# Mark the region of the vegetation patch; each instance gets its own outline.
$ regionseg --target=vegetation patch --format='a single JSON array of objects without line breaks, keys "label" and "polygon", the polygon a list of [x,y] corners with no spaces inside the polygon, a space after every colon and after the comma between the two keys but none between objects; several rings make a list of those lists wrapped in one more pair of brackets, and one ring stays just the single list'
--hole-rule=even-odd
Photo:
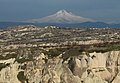
[{"label": "vegetation patch", "polygon": [[25,75],[24,77],[24,71],[20,71],[17,76],[18,80],[22,83],[28,83],[28,81],[26,77]]},{"label": "vegetation patch", "polygon": [[120,44],[115,44],[113,45],[108,45],[101,47],[92,47],[87,49],[86,51],[88,51],[90,53],[95,52],[99,52],[104,53],[110,51],[116,51],[120,50]]},{"label": "vegetation patch", "polygon": [[0,71],[4,68],[10,65],[8,62],[8,64],[0,63]]},{"label": "vegetation patch", "polygon": [[49,49],[49,51],[45,51],[45,49],[43,52],[46,56],[47,54],[49,58],[52,58],[58,56],[64,52],[68,50],[68,48],[55,48],[53,49]]}]

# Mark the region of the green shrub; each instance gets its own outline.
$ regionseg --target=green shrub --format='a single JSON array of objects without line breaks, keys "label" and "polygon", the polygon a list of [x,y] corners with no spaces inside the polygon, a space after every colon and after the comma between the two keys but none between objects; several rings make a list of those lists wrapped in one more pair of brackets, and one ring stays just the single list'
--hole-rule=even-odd
[{"label": "green shrub", "polygon": [[27,82],[28,83],[26,77],[24,75],[24,71],[20,71],[17,76],[18,80],[22,83],[26,83]]}]

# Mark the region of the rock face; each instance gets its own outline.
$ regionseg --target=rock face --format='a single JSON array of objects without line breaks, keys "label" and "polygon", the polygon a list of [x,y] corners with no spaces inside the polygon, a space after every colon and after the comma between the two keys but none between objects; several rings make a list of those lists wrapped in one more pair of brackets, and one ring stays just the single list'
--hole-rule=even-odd
[{"label": "rock face", "polygon": [[[7,60],[8,61],[5,61],[9,63],[10,65],[5,68],[1,69],[0,74],[0,83],[20,83],[20,82],[17,77],[18,73],[20,70],[18,70],[18,68],[19,64],[17,62],[13,63],[14,61],[14,59],[12,60],[13,59],[9,60],[11,62],[8,62],[9,61]],[[4,61],[3,60],[3,62],[4,62]]]},{"label": "rock face", "polygon": [[5,61],[1,61],[2,64],[6,64],[8,63],[10,64],[4,68],[1,69],[0,74],[0,83],[119,83],[120,79],[120,51],[108,51],[110,52],[100,53],[95,53],[97,52],[89,53],[84,53],[77,56],[71,56],[66,60],[64,61],[62,54],[58,56],[51,58],[46,55],[42,53],[41,53],[37,56],[35,56],[33,61],[27,61],[23,63],[18,63],[13,59],[7,60],[6,63],[5,62]]}]

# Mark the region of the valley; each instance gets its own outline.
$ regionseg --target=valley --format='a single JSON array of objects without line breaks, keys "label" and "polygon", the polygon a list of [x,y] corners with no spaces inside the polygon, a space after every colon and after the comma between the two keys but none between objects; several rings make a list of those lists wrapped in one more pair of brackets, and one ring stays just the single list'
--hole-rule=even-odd
[{"label": "valley", "polygon": [[120,73],[120,28],[65,28],[53,26],[39,27],[32,25],[25,25],[23,26],[19,26],[13,27],[6,29],[0,31],[0,83],[119,83]]}]

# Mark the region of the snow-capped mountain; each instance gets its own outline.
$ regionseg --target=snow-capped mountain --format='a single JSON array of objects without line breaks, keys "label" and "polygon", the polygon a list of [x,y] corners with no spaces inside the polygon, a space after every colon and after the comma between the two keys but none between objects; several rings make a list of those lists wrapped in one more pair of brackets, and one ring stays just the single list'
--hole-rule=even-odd
[{"label": "snow-capped mountain", "polygon": [[44,17],[39,19],[35,19],[29,20],[26,22],[39,23],[76,23],[87,22],[90,21],[88,22],[93,22],[94,20],[87,18],[86,18],[79,16],[72,14],[74,13],[68,12],[65,10],[61,10],[56,13],[52,15]]}]

